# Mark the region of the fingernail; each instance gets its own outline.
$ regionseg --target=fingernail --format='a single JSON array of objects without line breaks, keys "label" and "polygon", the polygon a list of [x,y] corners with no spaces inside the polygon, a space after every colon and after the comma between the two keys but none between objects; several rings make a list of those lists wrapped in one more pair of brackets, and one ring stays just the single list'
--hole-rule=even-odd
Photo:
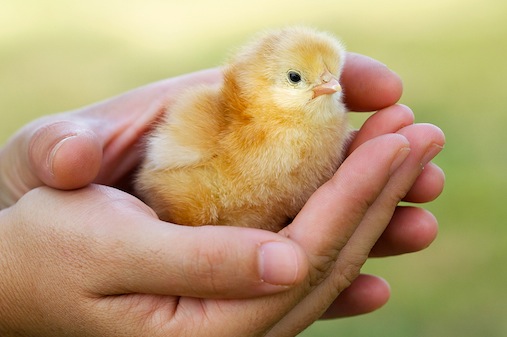
[{"label": "fingernail", "polygon": [[295,249],[291,245],[286,243],[273,241],[262,244],[259,248],[259,269],[262,281],[270,284],[288,286],[295,283],[299,267],[297,255]]},{"label": "fingernail", "polygon": [[398,169],[408,156],[410,153],[411,149],[408,147],[404,147],[399,150],[394,159],[391,165],[389,173],[391,175]]},{"label": "fingernail", "polygon": [[52,148],[48,155],[46,164],[48,167],[51,175],[54,175],[54,159],[58,151],[62,146],[65,142],[77,136],[77,134],[71,134],[66,136],[62,139],[57,142]]},{"label": "fingernail", "polygon": [[443,147],[444,146],[434,143],[430,145],[423,156],[421,160],[421,164],[423,167],[433,159],[438,153],[442,151]]}]

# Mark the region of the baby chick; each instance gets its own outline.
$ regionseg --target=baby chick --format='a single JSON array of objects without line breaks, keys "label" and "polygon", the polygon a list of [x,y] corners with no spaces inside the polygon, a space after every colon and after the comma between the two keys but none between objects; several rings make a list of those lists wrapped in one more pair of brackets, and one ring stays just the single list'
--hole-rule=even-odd
[{"label": "baby chick", "polygon": [[152,207],[162,220],[184,225],[229,225],[262,228],[274,231],[280,230],[297,214],[313,192],[331,177],[341,163],[344,144],[349,134],[339,80],[345,56],[343,45],[329,34],[302,27],[291,27],[264,33],[240,50],[223,69],[223,83],[215,86],[195,86],[180,96],[176,103],[168,108],[164,121],[156,127],[147,144],[147,154],[136,179],[136,189],[146,203]]}]

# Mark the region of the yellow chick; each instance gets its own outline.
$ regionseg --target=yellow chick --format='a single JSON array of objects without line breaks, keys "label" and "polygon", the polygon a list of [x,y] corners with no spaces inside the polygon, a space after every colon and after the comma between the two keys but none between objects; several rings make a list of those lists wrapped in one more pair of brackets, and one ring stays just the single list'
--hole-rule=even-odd
[{"label": "yellow chick", "polygon": [[349,133],[339,80],[345,56],[344,48],[337,39],[326,33],[303,27],[290,27],[264,33],[241,49],[223,69],[223,83],[215,86],[196,86],[185,92],[168,109],[164,120],[148,139],[146,157],[137,176],[136,187],[141,198],[152,207],[162,220],[184,225],[229,225],[261,228],[276,231],[284,227],[297,214],[313,192],[333,175],[342,161],[343,148]]}]

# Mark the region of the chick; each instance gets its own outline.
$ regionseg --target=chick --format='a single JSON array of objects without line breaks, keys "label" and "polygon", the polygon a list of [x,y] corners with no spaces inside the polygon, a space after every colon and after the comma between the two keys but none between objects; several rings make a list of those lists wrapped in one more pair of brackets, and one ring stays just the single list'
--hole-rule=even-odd
[{"label": "chick", "polygon": [[295,217],[312,193],[332,176],[342,161],[343,148],[349,133],[339,80],[345,57],[344,47],[337,39],[326,33],[303,27],[290,27],[264,33],[242,48],[223,69],[223,83],[215,86],[195,86],[181,95],[175,104],[168,108],[163,122],[158,125],[148,140],[146,157],[136,178],[136,188],[142,199],[153,208],[162,220],[184,225],[229,225],[262,228],[274,231],[279,230]]}]

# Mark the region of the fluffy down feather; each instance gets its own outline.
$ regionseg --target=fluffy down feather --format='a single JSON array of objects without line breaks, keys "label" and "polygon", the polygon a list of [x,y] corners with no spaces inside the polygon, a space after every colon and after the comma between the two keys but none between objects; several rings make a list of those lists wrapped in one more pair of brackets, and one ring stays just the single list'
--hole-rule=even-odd
[{"label": "fluffy down feather", "polygon": [[349,133],[340,87],[338,83],[345,56],[344,48],[337,39],[326,33],[303,27],[290,27],[264,33],[238,51],[223,69],[224,81],[220,85],[193,87],[182,94],[167,110],[164,121],[159,124],[148,139],[146,157],[137,176],[136,188],[143,200],[154,209],[161,219],[183,225],[230,225],[262,228],[277,231],[296,215],[313,192],[332,176],[342,161],[343,147]]}]

